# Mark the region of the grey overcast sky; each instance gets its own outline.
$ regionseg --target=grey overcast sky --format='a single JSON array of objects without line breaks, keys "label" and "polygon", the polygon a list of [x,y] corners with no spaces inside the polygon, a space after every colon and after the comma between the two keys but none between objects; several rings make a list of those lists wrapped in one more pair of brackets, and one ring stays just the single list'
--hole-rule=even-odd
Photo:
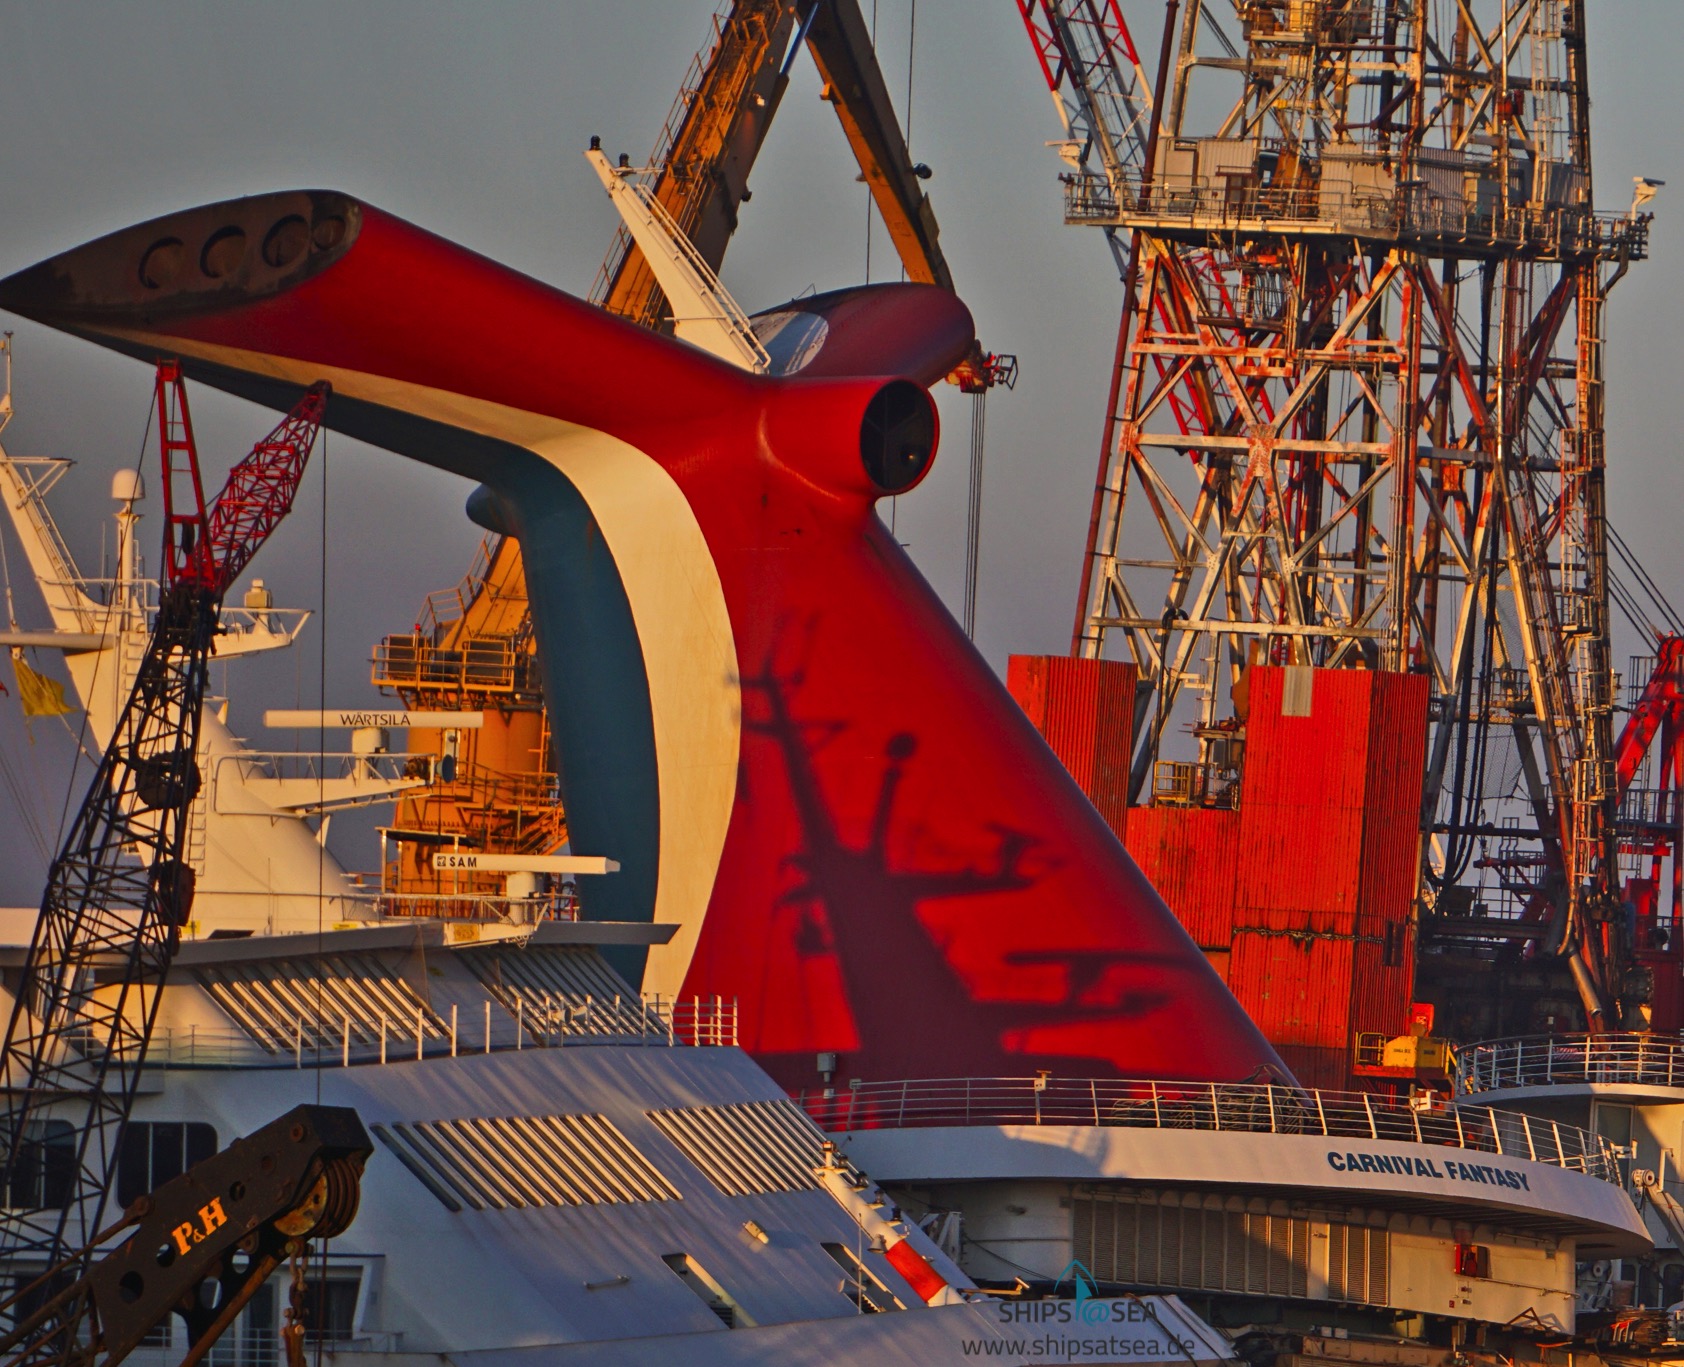
[{"label": "grey overcast sky", "polygon": [[[245,3],[0,0],[0,275],[117,227],[197,203],[298,185],[343,189],[576,294],[587,293],[615,226],[613,211],[581,155],[591,133],[642,161],[708,28],[713,0],[496,0],[249,0]],[[1055,116],[1012,0],[875,0],[881,58],[918,159],[928,163],[943,245],[987,346],[1020,355],[1021,383],[989,401],[979,643],[1001,670],[1008,652],[1066,648],[1121,289],[1099,234],[1061,225]],[[1610,482],[1613,519],[1675,598],[1684,603],[1684,546],[1675,527],[1684,478],[1671,428],[1684,293],[1681,265],[1684,6],[1662,0],[1605,0],[1591,5],[1590,54],[1598,203],[1623,209],[1635,174],[1664,178],[1650,261],[1635,268],[1610,305]],[[293,652],[229,667],[235,726],[262,748],[261,708],[316,699],[323,641],[330,703],[373,702],[366,662],[375,639],[410,626],[424,593],[456,583],[480,538],[462,513],[467,484],[337,438],[296,510],[254,567],[284,604],[321,612]],[[760,161],[722,277],[747,309],[867,278],[869,211],[840,130],[805,53]],[[2,438],[11,453],[75,458],[53,506],[85,572],[97,572],[111,473],[140,453],[150,388],[145,368],[17,320],[14,419]],[[896,531],[940,592],[957,607],[962,579],[968,401],[943,394],[944,449],[929,480],[896,510]],[[37,721],[28,739],[14,698],[0,698],[0,759],[38,803],[50,847],[66,799],[71,749],[62,729]],[[0,904],[37,902],[47,856],[26,834],[13,790],[0,786]],[[194,399],[202,449],[220,470],[269,427],[273,415],[203,391]],[[365,820],[336,828],[333,845],[351,867],[373,867]],[[7,546],[21,620],[45,623],[14,547]],[[899,276],[881,228],[869,240],[871,278]],[[1158,33],[1159,4],[1126,0],[1141,35]]]}]

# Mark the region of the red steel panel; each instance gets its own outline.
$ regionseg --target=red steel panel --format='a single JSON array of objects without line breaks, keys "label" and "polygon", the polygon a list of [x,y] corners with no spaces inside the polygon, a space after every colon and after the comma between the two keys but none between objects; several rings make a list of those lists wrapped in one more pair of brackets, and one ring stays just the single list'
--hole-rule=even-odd
[{"label": "red steel panel", "polygon": [[1308,807],[1247,806],[1242,799],[1235,909],[1235,925],[1283,932],[1350,933],[1354,930],[1361,845],[1360,812],[1324,811]]},{"label": "red steel panel", "polygon": [[1369,730],[1369,773],[1365,804],[1358,922],[1363,935],[1381,934],[1386,926],[1401,927],[1408,923],[1415,900],[1419,876],[1421,841],[1419,826],[1426,757],[1429,681],[1425,675],[1377,674]]},{"label": "red steel panel", "polygon": [[[1348,1050],[1356,1030],[1403,1034],[1413,989],[1414,955],[1411,921],[1419,862],[1419,811],[1425,758],[1428,686],[1426,677],[1361,670],[1322,670],[1293,678],[1281,667],[1252,670],[1235,898],[1233,951],[1227,976],[1232,989],[1273,1044],[1289,1050],[1300,1079],[1320,1078],[1324,1085],[1347,1085]],[[1289,694],[1300,711],[1307,700],[1308,716],[1283,713]]]},{"label": "red steel panel", "polygon": [[1052,657],[1013,654],[1008,657],[1007,686],[1009,692],[1035,726],[1044,736],[1045,732],[1047,661]]},{"label": "red steel panel", "polygon": [[1419,805],[1425,758],[1428,682],[1425,676],[1354,670],[1317,670],[1311,677],[1309,716],[1282,715],[1287,670],[1260,666],[1252,675],[1236,910],[1236,924],[1279,930],[1378,934],[1383,925],[1406,923],[1414,900],[1419,858]]},{"label": "red steel panel", "polygon": [[1289,1044],[1348,1049],[1352,1004],[1352,972],[1354,943],[1351,939],[1269,933],[1247,928],[1236,928],[1229,968],[1229,987],[1268,1039],[1276,1045]]},{"label": "red steel panel", "polygon": [[[1304,930],[1348,934],[1354,930],[1358,893],[1372,674],[1363,670],[1316,670],[1289,680],[1294,671],[1261,665],[1251,671],[1246,753],[1241,800],[1243,817],[1235,923],[1277,930]],[[1289,686],[1295,686],[1308,707],[1308,715],[1285,715]]]},{"label": "red steel panel", "polygon": [[1135,861],[1195,941],[1204,951],[1227,949],[1233,934],[1236,863],[1241,820],[1239,811],[1195,808],[1145,807],[1130,811],[1127,846]]},{"label": "red steel panel", "polygon": [[1679,960],[1673,952],[1639,951],[1636,957],[1639,963],[1650,970],[1653,977],[1653,994],[1650,1009],[1650,1027],[1658,1032],[1674,1032],[1684,1029],[1684,976],[1680,972]]},{"label": "red steel panel", "polygon": [[1407,1033],[1409,1012],[1414,986],[1414,942],[1407,926],[1400,926],[1378,940],[1365,936],[1356,943],[1352,964],[1351,1033],[1380,1032],[1391,1038]]},{"label": "red steel panel", "polygon": [[1362,800],[1362,771],[1351,764],[1351,756],[1365,753],[1373,672],[1362,670],[1310,670],[1309,715],[1282,715],[1289,669],[1259,665],[1250,670],[1247,745],[1243,802],[1254,804],[1360,807]]},{"label": "red steel panel", "polygon": [[1351,1088],[1352,1082],[1349,1073],[1349,1054],[1346,1048],[1305,1046],[1279,1046],[1277,1051],[1302,1084],[1308,1087],[1332,1090],[1346,1090]]},{"label": "red steel panel", "polygon": [[1137,671],[1133,663],[1054,656],[1012,655],[1008,661],[1007,685],[1010,692],[1114,832],[1122,839],[1127,819],[1127,796],[1134,699]]}]

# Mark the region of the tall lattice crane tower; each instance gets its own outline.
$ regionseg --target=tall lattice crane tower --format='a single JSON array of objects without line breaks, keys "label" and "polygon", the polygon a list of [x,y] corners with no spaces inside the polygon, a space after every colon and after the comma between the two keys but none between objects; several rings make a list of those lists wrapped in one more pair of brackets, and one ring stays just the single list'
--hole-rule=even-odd
[{"label": "tall lattice crane tower", "polygon": [[1251,665],[1261,663],[1426,674],[1431,694],[1422,823],[1424,915],[1477,911],[1486,922],[1510,920],[1566,959],[1592,1029],[1612,1020],[1622,958],[1604,480],[1603,310],[1609,288],[1646,249],[1647,216],[1594,210],[1583,0],[1250,0],[1129,7],[1139,37],[1165,36],[1161,61],[1140,63],[1117,0],[1019,0],[1066,125],[1066,219],[1107,229],[1125,265],[1126,300],[1072,653],[1133,661],[1140,678],[1129,779],[1132,801],[1149,802],[1156,785],[1217,807],[1236,791]]}]

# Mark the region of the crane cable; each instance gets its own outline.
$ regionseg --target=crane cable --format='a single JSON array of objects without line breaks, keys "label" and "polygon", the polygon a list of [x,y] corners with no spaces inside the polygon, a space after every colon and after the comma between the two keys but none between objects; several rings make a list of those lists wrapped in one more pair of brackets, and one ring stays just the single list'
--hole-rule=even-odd
[{"label": "crane cable", "polygon": [[[44,864],[51,862],[53,852],[49,846],[29,785],[18,771],[6,749],[0,747],[0,782],[4,783],[31,845]],[[0,572],[3,576],[8,628],[17,629],[9,567],[9,561],[3,529],[0,529]],[[28,732],[28,714],[25,712],[25,727]],[[33,735],[30,731],[30,740],[33,745]]]},{"label": "crane cable", "polygon": [[[325,899],[328,817],[325,808],[325,775],[326,689],[329,615],[328,570],[330,487],[328,451],[329,439],[325,418],[319,433],[322,504],[320,529],[320,647],[318,673],[318,750],[317,759],[319,826],[317,858],[317,1020],[325,1023]],[[309,1308],[305,1278],[308,1250],[295,1261],[292,1322],[300,1349]],[[317,1241],[319,1259],[314,1300],[317,1317],[326,1321],[328,1238]],[[323,1093],[322,1029],[318,1029],[315,1075],[316,1103],[321,1106]],[[322,1367],[326,1336],[325,1323],[316,1325],[314,1367]]]},{"label": "crane cable", "polygon": [[[61,850],[79,792],[78,779],[81,762],[85,758],[97,769],[102,757],[89,750],[87,743],[91,726],[91,711],[84,705],[80,728],[72,728],[64,717],[59,717],[77,746],[66,782],[57,829],[52,842],[54,855]],[[120,639],[111,648],[96,653],[86,701],[96,696],[101,680],[101,671],[106,657],[111,656],[111,668],[117,672],[116,684],[123,684],[123,649]],[[153,395],[148,391],[139,446],[133,468],[138,475],[143,471],[154,419]],[[114,625],[126,604],[120,604],[116,594],[107,592],[100,632],[103,637],[112,638]],[[113,725],[121,713],[122,699],[118,699],[113,716]],[[142,596],[143,622],[145,609],[144,584],[137,586]]]},{"label": "crane cable", "polygon": [[[871,283],[871,257],[873,222],[873,203],[870,185],[868,181],[865,186],[865,257],[864,281],[867,286]],[[872,49],[874,53],[877,45],[878,11],[878,0],[872,0],[871,28],[870,33]],[[862,173],[861,180],[865,179]]]},{"label": "crane cable", "polygon": [[[909,13],[909,38],[907,68],[906,125],[904,144],[907,162],[912,165],[913,105],[917,7],[917,0],[910,0]],[[906,282],[905,260],[901,264],[901,281]]]}]

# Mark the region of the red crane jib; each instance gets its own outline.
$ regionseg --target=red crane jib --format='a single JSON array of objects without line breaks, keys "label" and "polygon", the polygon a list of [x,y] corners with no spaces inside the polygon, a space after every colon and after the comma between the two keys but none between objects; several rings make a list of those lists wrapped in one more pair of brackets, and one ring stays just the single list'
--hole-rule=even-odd
[{"label": "red crane jib", "polygon": [[1667,715],[1684,709],[1684,637],[1668,636],[1658,640],[1655,667],[1639,699],[1623,728],[1615,746],[1618,791],[1623,796],[1635,778],[1645,755]]},{"label": "red crane jib", "polygon": [[232,468],[221,492],[207,510],[180,362],[165,359],[159,363],[155,389],[158,412],[165,512],[165,586],[193,584],[221,595],[234,582],[291,507],[322,420],[331,386],[324,380],[311,385],[284,419]]}]

